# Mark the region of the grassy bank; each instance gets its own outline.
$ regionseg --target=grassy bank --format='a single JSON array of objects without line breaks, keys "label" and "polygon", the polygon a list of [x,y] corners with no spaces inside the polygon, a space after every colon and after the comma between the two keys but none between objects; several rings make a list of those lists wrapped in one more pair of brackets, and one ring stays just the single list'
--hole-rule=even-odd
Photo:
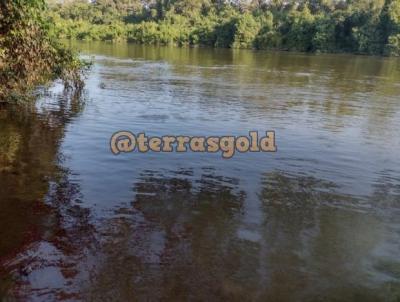
[{"label": "grassy bank", "polygon": [[400,0],[358,0],[336,1],[332,0],[274,1],[258,1],[176,0],[151,0],[147,1],[131,0],[99,0],[91,2],[84,0],[70,0],[62,4],[58,2],[52,4],[49,19],[55,25],[55,35],[60,38],[84,40],[106,40],[113,41],[122,40],[147,44],[182,45],[240,48],[284,50],[307,52],[340,52],[381,55],[400,55]]}]

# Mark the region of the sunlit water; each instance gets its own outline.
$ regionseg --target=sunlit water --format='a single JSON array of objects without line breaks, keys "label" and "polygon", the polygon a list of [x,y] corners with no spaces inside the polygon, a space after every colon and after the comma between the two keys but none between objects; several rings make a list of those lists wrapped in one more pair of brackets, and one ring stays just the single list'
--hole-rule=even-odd
[{"label": "sunlit water", "polygon": [[[82,94],[75,95],[56,84],[34,104],[22,107],[2,106],[0,113],[0,298],[25,301],[70,300],[108,301],[157,300],[320,301],[400,301],[400,61],[396,59],[335,55],[313,55],[222,50],[163,48],[118,44],[93,43],[73,45],[95,61]],[[136,153],[112,155],[109,145],[110,136],[121,129],[155,136],[172,135],[247,135],[250,130],[276,130],[277,153],[236,153],[231,160],[223,160],[220,153]]]}]

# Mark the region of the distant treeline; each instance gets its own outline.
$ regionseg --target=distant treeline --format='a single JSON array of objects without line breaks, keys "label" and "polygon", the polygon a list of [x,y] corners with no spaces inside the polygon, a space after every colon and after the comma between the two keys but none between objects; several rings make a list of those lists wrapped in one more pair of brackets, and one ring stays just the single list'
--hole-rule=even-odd
[{"label": "distant treeline", "polygon": [[393,55],[400,55],[400,0],[286,0],[239,0],[233,1],[211,0],[96,0],[91,2],[86,0],[65,1],[61,3],[53,3],[50,18],[56,25],[56,35],[60,38],[87,40],[107,40],[114,41],[123,40],[146,44],[201,45],[220,47],[287,50],[306,52],[346,52],[362,54]]}]

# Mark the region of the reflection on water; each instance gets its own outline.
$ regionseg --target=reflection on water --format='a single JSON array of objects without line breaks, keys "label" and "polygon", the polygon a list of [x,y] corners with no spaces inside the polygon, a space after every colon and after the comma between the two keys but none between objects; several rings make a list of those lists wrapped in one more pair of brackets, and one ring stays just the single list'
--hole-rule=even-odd
[{"label": "reflection on water", "polygon": [[136,197],[132,204],[115,210],[113,219],[104,221],[102,228],[102,237],[108,239],[102,244],[98,269],[93,273],[90,285],[82,291],[88,294],[89,300],[98,300],[105,297],[119,301],[129,300],[133,293],[138,300],[179,300],[187,298],[198,300],[249,300],[298,301],[322,300],[338,297],[344,301],[362,301],[395,300],[398,296],[399,263],[396,259],[399,242],[386,240],[394,235],[390,221],[383,223],[378,215],[370,212],[350,210],[336,206],[335,201],[356,202],[352,198],[339,194],[333,184],[307,177],[297,177],[276,173],[265,175],[263,188],[260,196],[262,216],[261,224],[255,228],[249,228],[243,220],[243,204],[246,200],[244,193],[238,189],[237,180],[221,178],[207,170],[196,180],[191,171],[169,171],[168,176],[147,170],[134,189]]},{"label": "reflection on water", "polygon": [[[78,190],[69,184],[66,178],[67,172],[58,165],[61,160],[59,152],[60,143],[63,138],[66,125],[80,114],[83,108],[82,96],[79,92],[59,91],[61,86],[55,85],[54,93],[46,92],[38,104],[14,105],[4,105],[0,110],[1,155],[0,160],[0,200],[0,297],[7,296],[13,284],[23,285],[28,281],[23,279],[35,269],[39,269],[45,263],[38,260],[36,251],[41,250],[48,253],[51,248],[61,247],[66,225],[63,221],[66,209],[73,210],[73,202],[75,194]],[[14,294],[18,297],[25,294],[15,290]],[[71,241],[65,239],[66,246],[72,246]],[[73,219],[74,215],[68,214],[68,219]],[[78,207],[77,212],[84,213]],[[64,253],[67,248],[61,248]],[[51,259],[42,259],[47,261]]]},{"label": "reflection on water", "polygon": [[[104,237],[108,239],[102,247],[101,269],[92,276],[94,281],[88,288],[91,299],[97,300],[105,296],[121,301],[129,299],[134,293],[138,300],[168,298],[175,299],[193,298],[206,300],[210,290],[221,290],[215,282],[224,282],[224,276],[235,269],[235,256],[231,254],[229,245],[235,236],[236,222],[240,217],[243,200],[243,192],[236,192],[231,179],[222,179],[218,182],[208,170],[197,180],[190,180],[191,171],[173,171],[167,175],[147,171],[139,179],[134,189],[136,197],[130,206],[117,209],[115,213],[116,217],[104,223]],[[226,269],[222,269],[221,265],[225,265]]]},{"label": "reflection on water", "polygon": [[[37,301],[52,300],[118,301],[141,300],[334,301],[398,301],[400,297],[400,164],[398,131],[400,124],[400,60],[350,56],[325,56],[221,50],[161,48],[120,44],[93,43],[73,45],[94,57],[94,65],[83,95],[71,95],[56,86],[35,104],[24,108],[9,106],[0,109],[0,298]],[[232,160],[222,160],[219,154],[162,154],[157,153],[112,155],[108,145],[112,132],[127,130],[155,135],[246,135],[249,130],[276,130],[278,150],[276,154],[237,154]]]}]

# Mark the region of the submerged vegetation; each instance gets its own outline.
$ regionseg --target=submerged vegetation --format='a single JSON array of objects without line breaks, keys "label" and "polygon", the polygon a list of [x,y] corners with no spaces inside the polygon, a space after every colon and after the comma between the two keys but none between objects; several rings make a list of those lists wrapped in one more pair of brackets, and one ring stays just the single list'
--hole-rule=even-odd
[{"label": "submerged vegetation", "polygon": [[62,79],[68,87],[82,88],[83,83],[81,77],[84,64],[70,51],[66,49],[59,43],[54,35],[54,31],[45,16],[47,6],[45,0],[12,0],[12,1],[0,1],[0,102],[7,102],[16,100],[30,96],[34,88],[51,80],[58,78]]},{"label": "submerged vegetation", "polygon": [[400,0],[238,0],[234,1],[212,0],[99,0],[92,1],[82,0],[57,1],[53,0],[50,19],[56,26],[56,35],[61,38],[87,40],[129,41],[148,44],[181,45],[263,49],[289,50],[307,52],[346,52],[362,54],[393,55],[400,55]]}]

